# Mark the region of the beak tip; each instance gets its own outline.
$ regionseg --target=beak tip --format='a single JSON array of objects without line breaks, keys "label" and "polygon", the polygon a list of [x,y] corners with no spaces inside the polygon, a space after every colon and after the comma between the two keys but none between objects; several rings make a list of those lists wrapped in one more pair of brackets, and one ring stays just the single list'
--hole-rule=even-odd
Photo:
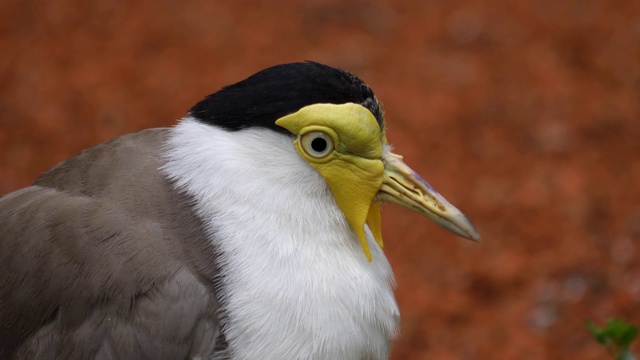
[{"label": "beak tip", "polygon": [[476,230],[476,232],[472,233],[470,237],[468,239],[473,241],[477,243],[483,242],[482,241],[482,239],[479,233],[478,234]]},{"label": "beak tip", "polygon": [[465,235],[463,237],[474,242],[479,243],[483,240],[482,239],[479,233],[473,224],[467,217],[463,215],[465,221],[464,222],[464,231]]},{"label": "beak tip", "polygon": [[446,217],[440,217],[430,218],[433,220],[439,225],[449,231],[463,238],[476,242],[481,242],[481,236],[471,221],[461,212],[451,206],[454,211]]},{"label": "beak tip", "polygon": [[456,234],[465,239],[472,241],[476,243],[481,243],[482,239],[479,233],[473,229],[473,231],[466,231],[463,233],[458,233]]}]

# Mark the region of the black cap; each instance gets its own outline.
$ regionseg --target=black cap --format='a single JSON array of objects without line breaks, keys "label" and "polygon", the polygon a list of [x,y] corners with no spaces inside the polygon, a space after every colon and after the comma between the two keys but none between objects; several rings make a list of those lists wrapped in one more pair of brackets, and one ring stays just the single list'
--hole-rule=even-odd
[{"label": "black cap", "polygon": [[285,133],[287,130],[274,124],[277,119],[295,112],[305,106],[321,103],[341,104],[348,103],[360,104],[371,111],[381,128],[384,126],[383,113],[371,89],[361,80],[351,73],[314,62],[301,62],[273,66],[261,71],[235,84],[224,87],[220,91],[208,96],[190,109],[189,114],[203,122],[222,127],[232,132],[253,127],[262,127]]}]

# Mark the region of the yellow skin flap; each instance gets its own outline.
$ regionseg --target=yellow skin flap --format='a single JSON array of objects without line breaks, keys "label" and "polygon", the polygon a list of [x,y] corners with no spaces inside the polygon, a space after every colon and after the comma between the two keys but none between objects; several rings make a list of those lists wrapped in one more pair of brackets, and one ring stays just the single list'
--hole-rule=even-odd
[{"label": "yellow skin flap", "polygon": [[378,245],[382,248],[380,201],[393,202],[425,216],[451,232],[468,239],[479,241],[481,237],[471,222],[459,210],[449,203],[415,172],[403,162],[401,156],[390,152],[383,154],[383,146],[387,143],[385,135],[370,111],[361,105],[350,103],[338,105],[334,104],[316,104],[304,107],[297,112],[278,119],[276,124],[287,129],[297,136],[294,145],[300,155],[324,177],[347,221],[358,237],[367,259],[371,262],[371,256],[366,239],[364,227],[367,222]]},{"label": "yellow skin flap", "polygon": [[[333,193],[337,204],[344,214],[347,221],[358,237],[366,257],[371,262],[371,255],[365,236],[364,226],[367,220],[376,241],[382,248],[380,204],[374,200],[382,185],[384,178],[384,165],[382,161],[382,146],[385,138],[375,118],[369,110],[358,104],[349,103],[345,104],[315,104],[304,107],[295,113],[277,119],[276,124],[287,129],[297,136],[294,145],[299,154],[324,177]],[[322,137],[330,148],[325,152],[315,152],[304,137]]]}]

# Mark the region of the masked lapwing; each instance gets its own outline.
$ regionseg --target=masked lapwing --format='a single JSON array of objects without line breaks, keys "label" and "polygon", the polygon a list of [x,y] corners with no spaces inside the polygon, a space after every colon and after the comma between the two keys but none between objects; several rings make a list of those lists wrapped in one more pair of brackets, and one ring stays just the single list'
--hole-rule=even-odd
[{"label": "masked lapwing", "polygon": [[456,234],[475,241],[480,238],[470,221],[405,164],[386,142],[383,110],[370,88],[350,73],[310,61],[274,66],[214,93],[195,105],[174,127],[151,129],[119,137],[84,151],[47,171],[33,185],[0,198],[0,359],[387,359],[400,316],[393,292],[393,273],[382,249],[380,206],[386,202],[396,203],[423,215]]}]

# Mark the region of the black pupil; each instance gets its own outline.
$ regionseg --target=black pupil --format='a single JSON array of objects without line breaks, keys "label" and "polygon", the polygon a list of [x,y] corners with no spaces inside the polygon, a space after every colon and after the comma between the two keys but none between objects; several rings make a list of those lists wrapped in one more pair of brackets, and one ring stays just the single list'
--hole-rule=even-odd
[{"label": "black pupil", "polygon": [[311,142],[311,148],[315,151],[320,153],[324,152],[327,148],[328,145],[326,140],[322,138],[319,137],[314,139]]}]

